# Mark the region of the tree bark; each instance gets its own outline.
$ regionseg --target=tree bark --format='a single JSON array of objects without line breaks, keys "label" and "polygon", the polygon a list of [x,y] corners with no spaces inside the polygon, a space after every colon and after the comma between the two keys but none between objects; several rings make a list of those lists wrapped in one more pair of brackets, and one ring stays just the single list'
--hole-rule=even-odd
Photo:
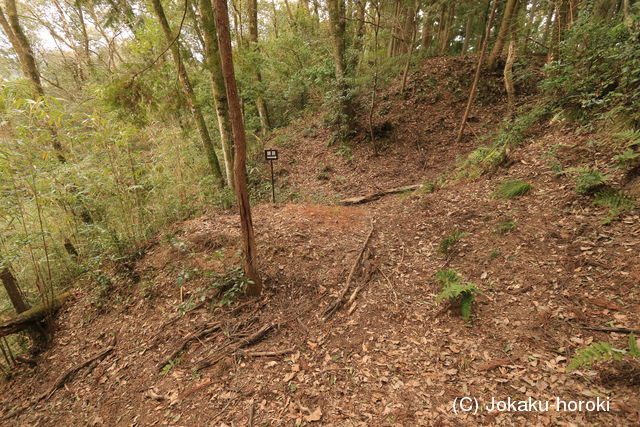
[{"label": "tree bark", "polygon": [[244,273],[251,282],[247,286],[246,291],[247,295],[254,296],[260,295],[262,290],[262,283],[256,265],[256,247],[251,212],[247,187],[246,164],[246,140],[241,109],[233,65],[232,51],[229,28],[228,12],[226,0],[213,0],[214,10],[222,70],[226,86],[226,91],[229,104],[229,110],[235,147],[234,171],[238,204],[243,241],[244,259]]},{"label": "tree bark", "polygon": [[200,8],[200,16],[203,32],[205,51],[205,60],[210,76],[213,100],[218,122],[220,138],[227,182],[231,189],[235,189],[235,181],[233,173],[234,156],[233,141],[225,83],[222,73],[216,29],[211,0],[199,0]]},{"label": "tree bark", "polygon": [[[179,35],[176,37],[172,32],[162,6],[159,0],[151,0],[154,11],[164,33],[166,42],[170,45],[170,49],[178,77],[183,89],[187,103],[198,130],[216,186],[219,188],[223,186],[224,182],[221,170],[209,132],[202,112],[198,104],[190,81],[180,53],[180,48]],[[187,6],[185,1],[185,7]]]},{"label": "tree bark", "polygon": [[513,16],[516,9],[517,0],[507,0],[507,2],[495,42],[488,59],[487,65],[490,70],[495,70],[499,59],[503,51],[506,40],[511,28]]}]

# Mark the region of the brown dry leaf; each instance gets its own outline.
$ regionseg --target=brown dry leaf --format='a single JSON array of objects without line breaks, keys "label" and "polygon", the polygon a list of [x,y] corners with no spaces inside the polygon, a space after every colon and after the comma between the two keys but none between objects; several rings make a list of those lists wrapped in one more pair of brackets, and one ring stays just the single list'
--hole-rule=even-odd
[{"label": "brown dry leaf", "polygon": [[322,418],[322,413],[321,408],[318,407],[317,409],[312,412],[307,416],[305,416],[305,420],[308,422],[320,421]]},{"label": "brown dry leaf", "polygon": [[597,306],[603,308],[619,311],[624,311],[623,307],[622,307],[614,302],[604,298],[599,297],[589,299],[589,300],[592,304]]}]

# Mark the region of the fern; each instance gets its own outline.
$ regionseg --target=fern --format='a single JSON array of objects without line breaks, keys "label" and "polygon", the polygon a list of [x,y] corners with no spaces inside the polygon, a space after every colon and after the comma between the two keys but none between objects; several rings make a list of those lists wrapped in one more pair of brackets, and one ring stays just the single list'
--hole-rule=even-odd
[{"label": "fern", "polygon": [[598,170],[589,168],[571,168],[566,171],[566,173],[578,173],[576,180],[576,192],[580,194],[592,194],[605,186],[609,180],[609,175],[602,174]]},{"label": "fern", "polygon": [[622,214],[635,208],[637,202],[633,199],[628,197],[613,189],[604,189],[595,194],[594,199],[594,204],[607,207],[609,208],[609,216],[603,220],[603,224],[609,224],[616,218]]},{"label": "fern", "polygon": [[439,253],[445,255],[449,255],[452,251],[458,244],[462,238],[466,237],[469,233],[462,232],[456,229],[454,230],[448,235],[443,239],[439,245],[438,250]]},{"label": "fern", "polygon": [[459,304],[461,315],[465,321],[470,321],[472,312],[472,305],[474,298],[473,294],[480,292],[476,284],[463,281],[463,278],[456,270],[450,269],[448,270],[441,270],[436,273],[434,277],[440,282],[441,290],[440,294],[436,298],[436,302],[447,300]]},{"label": "fern", "polygon": [[628,350],[614,348],[612,345],[606,342],[596,342],[578,351],[568,364],[567,370],[571,371],[581,367],[590,366],[591,364],[603,361],[619,360],[628,355],[632,358],[636,358],[640,357],[640,351],[638,347],[635,334],[631,333],[628,339]]}]

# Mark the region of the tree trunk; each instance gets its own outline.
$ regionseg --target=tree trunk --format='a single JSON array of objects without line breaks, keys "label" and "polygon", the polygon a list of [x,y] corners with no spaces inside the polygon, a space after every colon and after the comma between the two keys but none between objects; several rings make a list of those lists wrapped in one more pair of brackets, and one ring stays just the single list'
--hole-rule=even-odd
[{"label": "tree trunk", "polygon": [[513,116],[515,108],[515,90],[513,80],[513,65],[515,61],[515,49],[516,43],[515,36],[511,38],[508,48],[508,54],[504,69],[504,77],[505,87],[507,94],[507,102],[508,108],[507,113],[509,117]]},{"label": "tree trunk", "polygon": [[229,116],[229,110],[225,84],[222,73],[219,50],[214,17],[211,0],[199,0],[200,8],[200,16],[203,33],[205,49],[205,62],[210,74],[212,92],[214,104],[218,121],[221,144],[227,182],[232,190],[236,187],[233,172],[234,157],[231,124]]},{"label": "tree trunk", "polygon": [[346,135],[352,132],[354,126],[351,103],[348,96],[347,73],[345,54],[345,31],[346,27],[345,6],[344,0],[328,0],[329,21],[333,54],[335,67],[335,73],[340,93],[340,115],[341,137],[346,137]]},{"label": "tree trunk", "polygon": [[428,10],[423,17],[423,21],[421,39],[421,44],[420,49],[423,54],[427,53],[433,34],[433,23],[429,16]]},{"label": "tree trunk", "polygon": [[466,56],[468,49],[469,43],[471,36],[471,31],[473,20],[473,15],[470,10],[469,12],[466,21],[466,23],[464,33],[464,40],[463,42],[461,54]]},{"label": "tree trunk", "polygon": [[482,67],[490,35],[497,4],[497,0],[493,0],[493,3],[491,7],[491,11],[488,19],[480,53],[473,80],[467,104],[466,105],[456,139],[456,144],[459,144],[462,138],[471,106],[472,105],[479,80]]},{"label": "tree trunk", "polygon": [[226,0],[213,0],[214,10],[222,70],[225,82],[235,148],[234,169],[238,204],[243,241],[244,257],[244,273],[251,282],[247,285],[246,293],[251,296],[259,296],[262,290],[262,283],[256,267],[256,247],[251,212],[247,187],[246,164],[246,140],[241,109],[234,71]]},{"label": "tree trunk", "polygon": [[162,6],[159,0],[151,0],[152,6],[164,33],[166,42],[170,45],[170,49],[178,77],[183,89],[185,97],[201,138],[216,186],[221,188],[224,184],[222,174],[215,150],[203,115],[197,103],[195,95],[180,53],[180,47],[179,36],[173,35]]},{"label": "tree trunk", "polygon": [[444,30],[440,42],[440,55],[444,55],[448,47],[451,33],[451,29],[456,10],[455,3],[451,2],[449,6],[446,16]]},{"label": "tree trunk", "polygon": [[507,0],[507,2],[495,42],[488,59],[487,63],[489,70],[495,70],[499,59],[501,55],[512,24],[512,20],[516,8],[517,0]]},{"label": "tree trunk", "polygon": [[365,30],[365,23],[366,1],[362,0],[357,0],[357,6],[355,19],[356,21],[356,25],[353,46],[353,51],[357,53],[353,55],[353,57],[350,66],[352,70],[356,70],[359,60],[359,59],[363,46]]},{"label": "tree trunk", "polygon": [[[249,48],[257,52],[258,34],[257,4],[257,0],[248,0],[249,30]],[[269,115],[267,106],[262,96],[258,95],[255,101],[261,125],[261,129],[263,136],[267,134],[271,126],[270,123]],[[253,72],[256,82],[260,85],[262,81],[262,77],[259,66],[253,66]]]}]

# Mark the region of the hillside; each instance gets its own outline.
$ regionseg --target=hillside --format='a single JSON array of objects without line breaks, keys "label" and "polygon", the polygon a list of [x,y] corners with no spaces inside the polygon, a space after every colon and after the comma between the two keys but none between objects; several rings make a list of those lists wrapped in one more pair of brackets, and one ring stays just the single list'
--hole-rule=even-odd
[{"label": "hillside", "polygon": [[[328,146],[329,132],[317,114],[277,131],[266,144],[281,150],[276,169],[279,203],[256,205],[253,214],[259,256],[258,267],[266,282],[261,299],[242,298],[220,278],[240,261],[240,229],[235,211],[213,210],[206,216],[175,223],[141,247],[128,263],[109,266],[111,281],[98,292],[88,283],[75,289],[75,299],[56,315],[53,345],[38,357],[34,366],[23,363],[2,391],[3,423],[11,425],[158,425],[471,425],[475,424],[632,425],[640,423],[640,369],[631,362],[566,372],[566,365],[577,349],[601,340],[623,349],[628,335],[584,328],[640,328],[640,213],[636,207],[603,226],[608,210],[576,192],[573,176],[555,171],[557,161],[566,169],[606,163],[610,157],[606,146],[586,144],[598,135],[579,134],[567,124],[544,117],[503,165],[480,178],[455,180],[457,166],[481,141],[496,135],[506,108],[500,75],[486,73],[470,122],[472,129],[458,146],[453,143],[473,72],[474,58],[431,58],[410,74],[406,94],[400,94],[400,77],[382,91],[374,113],[379,154],[367,137],[366,93],[358,119],[362,129],[348,147]],[[468,395],[490,405],[492,398],[579,401],[609,399],[611,412],[510,412],[452,413],[454,400]],[[474,297],[472,322],[464,321],[457,310],[435,299],[441,289],[433,274],[444,268],[456,270],[482,292]],[[339,200],[399,186],[434,182],[414,192],[391,195],[357,206],[340,206]],[[352,266],[363,249],[363,257],[344,306],[326,320],[323,314],[342,291]],[[493,194],[506,179],[521,179],[531,184],[530,192],[506,201]],[[61,374],[107,349],[107,353],[53,389]],[[520,104],[533,102],[535,81],[520,87]],[[638,177],[626,181],[620,172],[611,179],[633,193]],[[457,230],[459,238],[442,253],[442,242]]]}]

